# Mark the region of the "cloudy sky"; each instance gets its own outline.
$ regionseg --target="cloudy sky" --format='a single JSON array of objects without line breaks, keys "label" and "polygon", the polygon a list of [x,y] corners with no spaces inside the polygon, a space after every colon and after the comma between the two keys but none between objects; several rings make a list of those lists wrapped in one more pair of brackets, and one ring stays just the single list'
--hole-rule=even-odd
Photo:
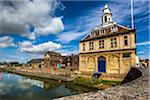
[{"label": "cloudy sky", "polygon": [[[72,1],[66,0],[62,1],[52,0],[46,1],[48,0],[4,0],[0,0],[0,62],[7,61],[13,61],[26,62],[33,58],[43,58],[43,53],[49,50],[54,51],[60,52],[64,55],[73,53],[77,54],[79,50],[79,43],[80,39],[90,32],[90,30],[96,26],[101,24],[101,20],[100,17],[102,13],[103,8],[106,3],[108,4],[113,14],[113,20],[122,25],[126,26],[131,27],[131,21],[130,0],[122,0],[124,1],[116,0],[101,0],[93,1],[87,0],[89,1],[82,0]],[[148,58],[148,52],[150,48],[149,33],[149,0],[134,0],[134,19],[137,37],[137,55],[143,59]]]}]

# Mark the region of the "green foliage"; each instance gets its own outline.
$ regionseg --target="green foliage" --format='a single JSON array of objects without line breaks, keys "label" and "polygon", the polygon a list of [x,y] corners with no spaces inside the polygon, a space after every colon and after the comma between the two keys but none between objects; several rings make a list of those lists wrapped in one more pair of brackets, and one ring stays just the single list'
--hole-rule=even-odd
[{"label": "green foliage", "polygon": [[74,79],[73,83],[75,84],[79,84],[80,85],[92,88],[96,88],[96,86],[100,84],[112,86],[120,85],[121,83],[121,81],[115,81],[107,80],[103,80],[99,79],[95,81],[91,81],[93,80],[91,78],[77,77],[78,78]]},{"label": "green foliage", "polygon": [[99,83],[101,83],[114,86],[122,84],[121,83],[121,81],[117,81],[113,80],[115,81],[111,80],[99,80],[98,79]]},{"label": "green foliage", "polygon": [[98,83],[98,81],[94,81],[93,83],[92,79],[88,78],[80,77],[76,77],[78,78],[74,79],[73,83],[76,84],[82,85],[83,86],[95,88],[95,85],[99,84]]}]

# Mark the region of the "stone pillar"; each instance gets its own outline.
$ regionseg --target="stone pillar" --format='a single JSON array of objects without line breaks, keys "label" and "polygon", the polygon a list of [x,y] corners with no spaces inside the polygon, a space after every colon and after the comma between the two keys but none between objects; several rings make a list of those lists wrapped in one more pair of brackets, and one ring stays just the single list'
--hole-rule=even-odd
[{"label": "stone pillar", "polygon": [[108,73],[109,67],[109,54],[106,54],[106,73]]},{"label": "stone pillar", "polygon": [[119,63],[119,74],[122,74],[123,66],[124,68],[123,64],[122,53],[120,53],[119,56],[120,56],[119,59],[120,60]]},{"label": "stone pillar", "polygon": [[122,45],[121,42],[122,44],[121,40],[121,36],[118,36],[119,40],[118,44],[119,42],[119,48],[120,50],[122,46],[120,45]]},{"label": "stone pillar", "polygon": [[131,53],[131,65],[132,67],[135,66],[136,62],[136,57],[135,53]]},{"label": "stone pillar", "polygon": [[95,71],[98,71],[98,56],[95,55]]},{"label": "stone pillar", "polygon": [[120,52],[119,55],[119,64],[118,68],[119,66],[118,70],[118,74],[121,74],[121,70],[122,62],[122,56]]},{"label": "stone pillar", "polygon": [[79,71],[81,71],[81,55],[79,53]]},{"label": "stone pillar", "polygon": [[88,67],[88,56],[86,54],[86,62],[84,70],[85,70],[85,72]]}]

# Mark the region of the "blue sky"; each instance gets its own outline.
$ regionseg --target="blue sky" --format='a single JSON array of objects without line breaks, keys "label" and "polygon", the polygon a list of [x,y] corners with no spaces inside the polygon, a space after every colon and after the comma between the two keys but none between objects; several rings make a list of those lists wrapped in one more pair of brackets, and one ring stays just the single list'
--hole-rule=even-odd
[{"label": "blue sky", "polygon": [[[12,1],[8,2],[0,1],[0,11],[3,13],[0,13],[0,61],[13,61],[26,62],[33,58],[43,58],[43,53],[49,50],[60,52],[64,55],[68,55],[72,53],[78,54],[79,50],[79,41],[87,34],[96,26],[101,24],[101,20],[100,17],[102,13],[103,8],[106,3],[108,4],[113,14],[113,21],[126,26],[131,27],[131,21],[130,0],[126,0],[122,1],[118,0],[108,0],[86,1],[85,0],[79,1],[49,1],[32,0],[26,1],[28,0],[24,0],[20,1]],[[150,48],[149,33],[149,0],[134,0],[134,22],[136,30],[137,39],[137,55],[143,59],[149,58],[148,52]]]}]

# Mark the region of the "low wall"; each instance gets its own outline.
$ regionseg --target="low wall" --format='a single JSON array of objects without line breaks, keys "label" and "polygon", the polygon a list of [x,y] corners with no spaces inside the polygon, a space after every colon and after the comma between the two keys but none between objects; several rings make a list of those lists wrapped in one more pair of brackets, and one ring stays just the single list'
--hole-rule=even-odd
[{"label": "low wall", "polygon": [[34,77],[45,78],[56,80],[69,81],[73,81],[74,79],[74,77],[71,77],[71,72],[62,70],[58,70],[54,71],[50,70],[52,71],[46,70],[40,70],[34,69],[36,70],[32,69],[18,69],[12,68],[14,69],[9,68],[6,68],[2,70],[4,71],[11,72],[12,73],[26,76],[30,76]]},{"label": "low wall", "polygon": [[125,77],[123,81],[122,80],[122,84],[133,81],[134,80],[142,76],[142,71],[141,71],[137,68],[133,68],[135,67],[131,68],[131,69]]}]

